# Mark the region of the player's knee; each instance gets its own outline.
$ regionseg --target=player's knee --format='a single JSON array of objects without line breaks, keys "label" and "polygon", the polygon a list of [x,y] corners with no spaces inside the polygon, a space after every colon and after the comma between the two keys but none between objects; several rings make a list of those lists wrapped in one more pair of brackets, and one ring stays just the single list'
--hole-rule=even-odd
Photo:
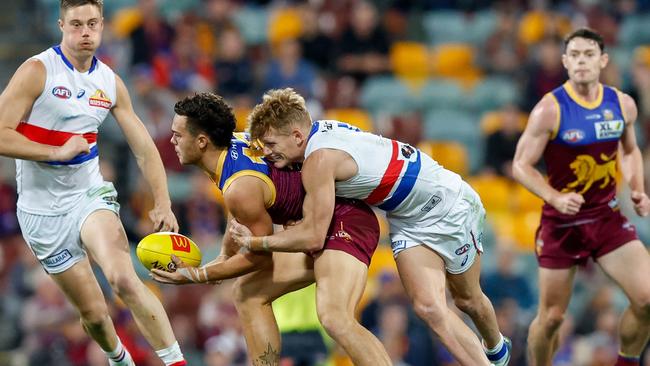
[{"label": "player's knee", "polygon": [[138,278],[134,275],[132,275],[128,272],[118,272],[119,273],[114,273],[107,276],[109,283],[115,294],[123,300],[135,295],[138,288],[142,285]]},{"label": "player's knee", "polygon": [[560,309],[556,308],[551,308],[541,316],[540,315],[540,320],[542,324],[547,330],[551,332],[555,332],[559,329],[563,322],[565,317],[565,312]]},{"label": "player's knee", "polygon": [[91,305],[85,306],[79,309],[80,319],[85,328],[91,330],[100,328],[104,326],[105,322],[109,321],[109,316],[107,307],[103,301],[99,302],[99,301]]},{"label": "player's knee", "polygon": [[250,296],[248,296],[249,291],[247,291],[246,285],[241,278],[234,282],[232,289],[233,299],[236,306],[244,305],[249,298],[250,300]]},{"label": "player's knee", "polygon": [[258,307],[256,306],[262,305],[266,302],[255,289],[258,288],[253,282],[240,278],[234,284],[232,290],[233,296],[233,300],[237,309],[245,309],[246,307],[253,306]]},{"label": "player's knee", "polygon": [[331,337],[336,338],[339,334],[348,333],[350,329],[356,321],[352,314],[348,314],[345,310],[337,307],[325,308],[326,309],[319,307],[317,313],[322,326]]},{"label": "player's knee", "polygon": [[424,300],[426,299],[419,300],[415,299],[413,303],[414,310],[417,315],[422,319],[426,321],[433,329],[435,331],[436,329],[444,326],[448,309],[445,303],[440,301],[430,300]]},{"label": "player's knee", "polygon": [[647,297],[639,302],[635,307],[637,308],[637,312],[642,319],[646,321],[650,321],[650,297]]},{"label": "player's knee", "polygon": [[480,299],[477,299],[469,297],[454,297],[454,302],[455,306],[463,312],[467,314],[472,314],[477,313],[480,306]]}]

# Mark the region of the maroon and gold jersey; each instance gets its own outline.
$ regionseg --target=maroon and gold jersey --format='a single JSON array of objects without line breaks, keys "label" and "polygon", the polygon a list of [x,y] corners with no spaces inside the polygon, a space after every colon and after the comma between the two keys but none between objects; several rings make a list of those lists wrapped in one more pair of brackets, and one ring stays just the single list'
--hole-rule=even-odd
[{"label": "maroon and gold jersey", "polygon": [[[244,176],[253,176],[258,178],[268,186],[272,193],[270,201],[265,203],[266,208],[274,224],[282,225],[302,219],[302,205],[306,194],[302,184],[300,171],[276,168],[262,157],[259,151],[251,148],[248,134],[236,134],[232,137],[230,148],[222,154],[217,165],[216,180],[218,188],[224,192],[237,177]],[[343,251],[353,256],[368,266],[379,241],[379,226],[376,216],[370,207],[362,201],[337,197],[332,220],[329,227],[324,249]]]},{"label": "maroon and gold jersey", "polygon": [[543,209],[544,217],[566,219],[573,221],[591,218],[618,208],[616,198],[617,154],[618,144],[625,127],[625,120],[620,100],[616,89],[600,84],[597,100],[593,102],[586,102],[578,96],[567,82],[550,93],[558,106],[558,118],[557,127],[543,154],[544,161],[546,165],[550,185],[557,190],[563,192],[575,192],[583,195],[585,202],[577,216],[563,215],[547,203]]},{"label": "maroon and gold jersey", "polygon": [[302,219],[302,206],[305,195],[306,194],[302,184],[300,171],[295,171],[284,169],[278,169],[269,163],[269,176],[275,188],[276,194],[275,203],[266,209],[275,224],[282,225],[290,221],[296,221]]}]

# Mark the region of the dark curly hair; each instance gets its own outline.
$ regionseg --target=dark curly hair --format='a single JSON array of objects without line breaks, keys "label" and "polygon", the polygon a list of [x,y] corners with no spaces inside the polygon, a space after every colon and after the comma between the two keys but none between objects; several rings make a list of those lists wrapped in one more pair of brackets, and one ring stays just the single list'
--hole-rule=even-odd
[{"label": "dark curly hair", "polygon": [[212,93],[197,93],[186,97],[176,103],[173,109],[177,115],[187,117],[187,126],[190,133],[195,136],[201,132],[207,134],[211,142],[218,147],[229,147],[231,138],[236,126],[236,121],[231,107],[225,101],[222,97]]}]

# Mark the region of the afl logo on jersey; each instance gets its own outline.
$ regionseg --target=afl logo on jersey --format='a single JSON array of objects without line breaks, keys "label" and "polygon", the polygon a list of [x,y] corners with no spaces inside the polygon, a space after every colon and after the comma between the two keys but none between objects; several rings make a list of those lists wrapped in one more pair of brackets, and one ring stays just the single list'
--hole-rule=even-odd
[{"label": "afl logo on jersey", "polygon": [[72,94],[70,90],[65,87],[61,86],[53,87],[52,94],[55,96],[61,99],[67,99],[71,98]]},{"label": "afl logo on jersey", "polygon": [[565,131],[562,136],[562,139],[567,142],[572,143],[576,143],[584,139],[585,135],[585,134],[582,130],[576,129],[572,129]]}]

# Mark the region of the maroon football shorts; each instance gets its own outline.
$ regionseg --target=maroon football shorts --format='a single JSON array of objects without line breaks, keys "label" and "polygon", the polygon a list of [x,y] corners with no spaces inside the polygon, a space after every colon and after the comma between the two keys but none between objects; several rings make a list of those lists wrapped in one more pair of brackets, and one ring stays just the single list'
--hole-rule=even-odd
[{"label": "maroon football shorts", "polygon": [[582,220],[578,219],[573,222],[542,216],[541,223],[536,235],[536,253],[540,267],[554,269],[570,268],[575,265],[585,265],[589,257],[596,259],[614,250],[631,241],[638,239],[635,227],[617,210],[613,211],[609,210],[606,214]]},{"label": "maroon football shorts", "polygon": [[347,253],[369,266],[371,258],[377,247],[380,233],[379,224],[375,214],[369,206],[363,202],[358,200],[346,199],[337,197],[333,217],[328,232],[325,244],[322,250],[339,250]]}]

